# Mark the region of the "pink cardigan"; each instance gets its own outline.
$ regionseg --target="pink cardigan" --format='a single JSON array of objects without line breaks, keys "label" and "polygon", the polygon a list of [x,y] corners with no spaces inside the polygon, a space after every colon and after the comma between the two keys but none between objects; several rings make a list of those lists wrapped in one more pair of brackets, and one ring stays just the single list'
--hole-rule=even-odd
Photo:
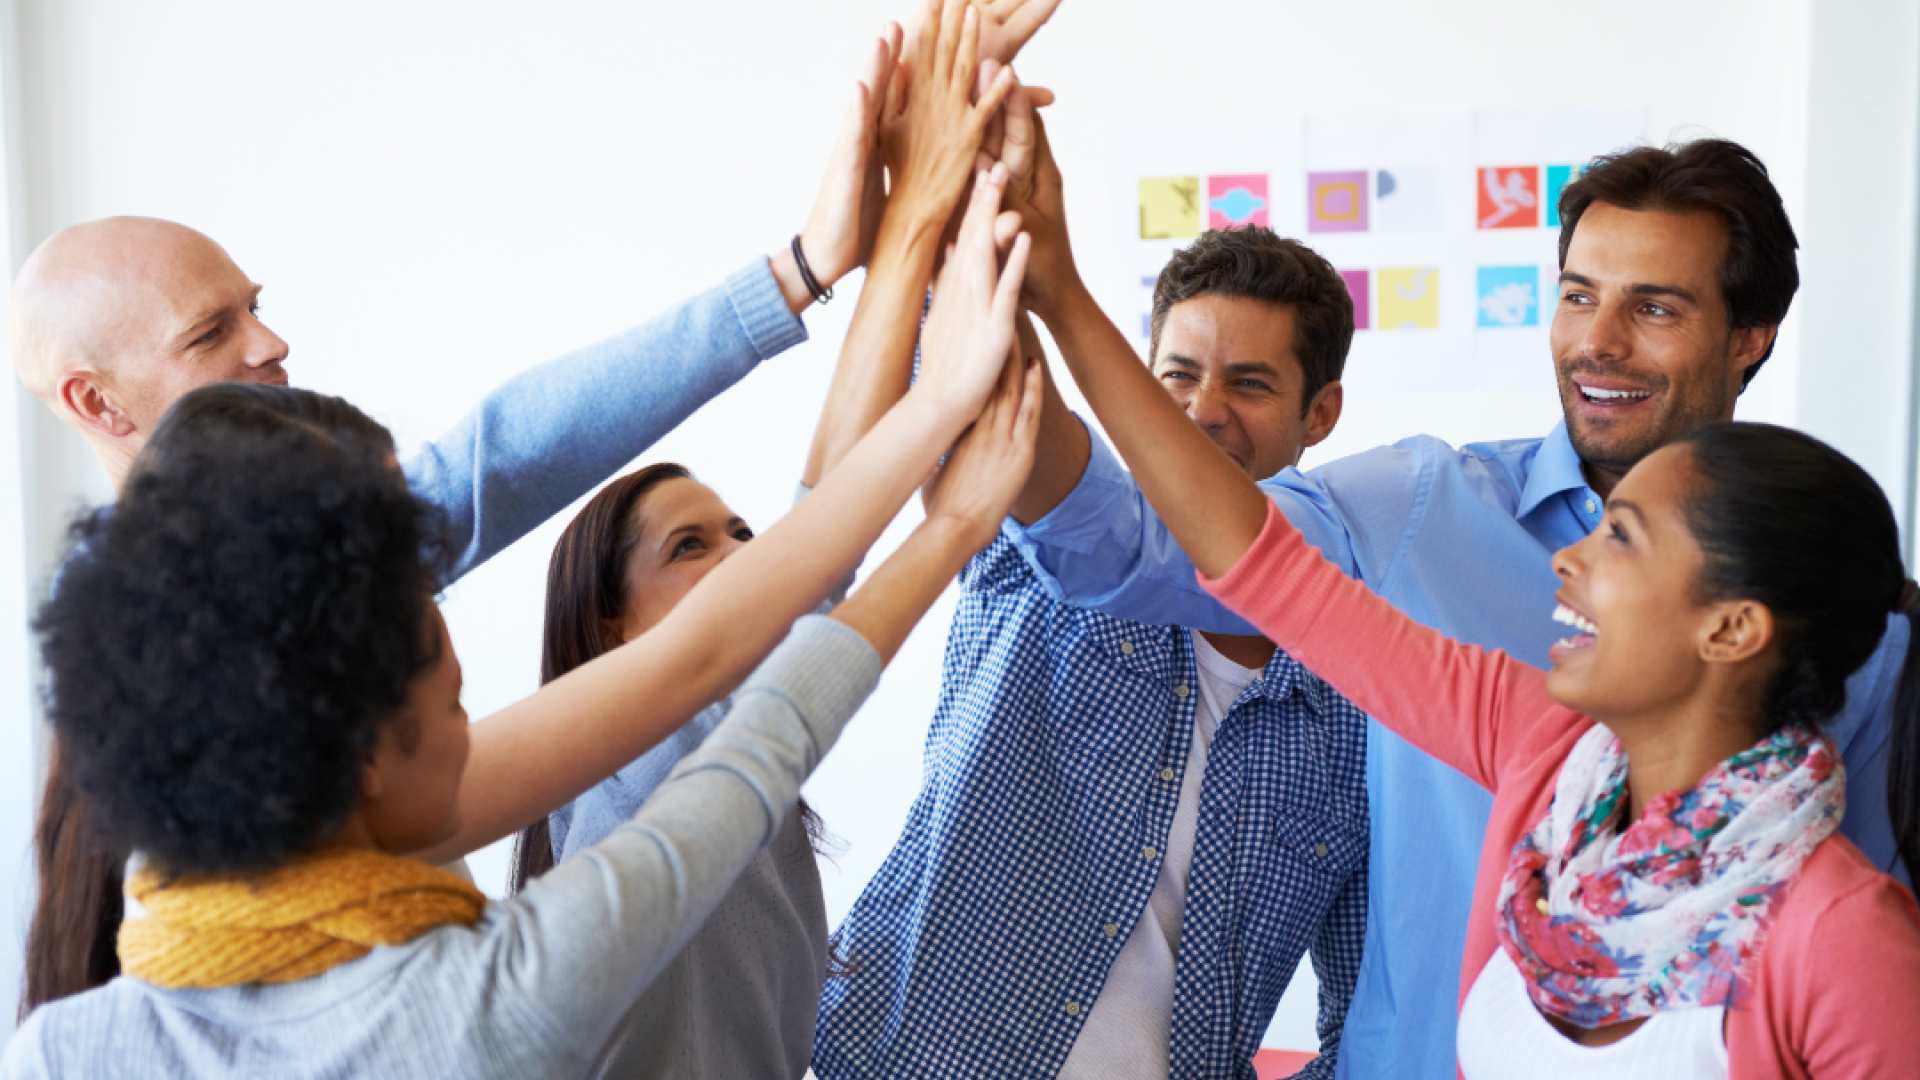
[{"label": "pink cardigan", "polygon": [[[1493,911],[1510,850],[1549,810],[1559,769],[1575,743],[1595,721],[1558,705],[1547,695],[1544,672],[1497,652],[1459,643],[1413,621],[1322,557],[1272,506],[1257,542],[1225,577],[1201,584],[1374,718],[1492,792],[1496,798],[1480,861],[1461,977],[1461,1000],[1497,948]],[[1817,848],[1781,906],[1761,953],[1751,995],[1729,1009],[1725,1030],[1732,1078],[1920,1077],[1920,912],[1911,893],[1867,862],[1854,845],[1836,833]],[[1552,599],[1541,596],[1544,618]]]}]

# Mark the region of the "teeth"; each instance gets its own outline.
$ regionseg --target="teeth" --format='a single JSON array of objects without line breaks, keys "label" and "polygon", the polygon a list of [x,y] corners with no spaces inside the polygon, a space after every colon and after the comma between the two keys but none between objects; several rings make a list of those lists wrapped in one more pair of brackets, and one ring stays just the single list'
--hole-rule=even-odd
[{"label": "teeth", "polygon": [[1581,385],[1580,389],[1583,394],[1590,399],[1598,401],[1612,401],[1640,399],[1652,396],[1650,391],[1616,391]]},{"label": "teeth", "polygon": [[1589,620],[1564,604],[1557,604],[1553,617],[1554,621],[1571,626],[1586,633],[1597,636],[1598,632],[1597,627]]}]

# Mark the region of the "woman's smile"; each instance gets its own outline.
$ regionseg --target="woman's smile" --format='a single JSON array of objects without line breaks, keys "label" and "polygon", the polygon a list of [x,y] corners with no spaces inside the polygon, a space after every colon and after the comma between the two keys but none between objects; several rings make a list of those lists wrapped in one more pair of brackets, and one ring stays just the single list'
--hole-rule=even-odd
[{"label": "woman's smile", "polygon": [[1553,614],[1553,621],[1573,627],[1578,633],[1553,643],[1548,654],[1555,661],[1590,647],[1597,642],[1598,628],[1589,618],[1564,601],[1560,599]]}]

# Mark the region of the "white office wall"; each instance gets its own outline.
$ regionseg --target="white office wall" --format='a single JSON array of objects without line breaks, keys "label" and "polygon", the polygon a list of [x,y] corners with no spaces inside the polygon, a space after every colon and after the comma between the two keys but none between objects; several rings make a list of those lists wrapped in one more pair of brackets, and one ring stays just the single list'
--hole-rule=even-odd
[{"label": "white office wall", "polygon": [[[18,0],[18,40],[25,241],[104,214],[145,213],[187,222],[215,237],[263,284],[265,318],[291,342],[294,381],[361,402],[413,446],[451,424],[481,393],[526,366],[628,326],[787,240],[804,216],[865,37],[905,10],[893,2],[678,4],[578,0],[544,5],[408,0],[254,3],[243,0]],[[1802,236],[1806,285],[1773,368],[1751,391],[1743,415],[1804,424],[1861,457],[1893,492],[1910,490],[1906,456],[1913,243],[1917,0],[1622,0],[1600,7],[1517,1],[1069,0],[1020,65],[1026,77],[1060,92],[1051,122],[1084,265],[1101,260],[1106,127],[1117,120],[1187,115],[1645,103],[1651,139],[1713,131],[1745,142],[1773,165]],[[28,760],[22,595],[43,581],[64,511],[105,489],[80,440],[37,416],[29,403],[0,460],[7,582],[0,594],[0,709],[0,881],[17,872],[28,820],[16,763]],[[851,281],[832,305],[806,315],[813,341],[770,363],[647,455],[687,462],[757,525],[784,509],[857,287]],[[920,755],[951,598],[917,633],[808,793],[848,846],[825,880],[836,919],[884,857],[917,786]],[[534,687],[544,561],[558,526],[547,526],[453,589],[447,608],[477,717]],[[1438,386],[1422,403],[1377,408],[1357,398],[1320,459],[1423,430],[1459,441],[1540,433],[1557,415],[1552,399],[1519,391],[1464,393]],[[0,906],[0,1005],[15,979],[12,957],[26,909]],[[498,889],[505,858],[498,850],[475,864],[485,887]]]}]

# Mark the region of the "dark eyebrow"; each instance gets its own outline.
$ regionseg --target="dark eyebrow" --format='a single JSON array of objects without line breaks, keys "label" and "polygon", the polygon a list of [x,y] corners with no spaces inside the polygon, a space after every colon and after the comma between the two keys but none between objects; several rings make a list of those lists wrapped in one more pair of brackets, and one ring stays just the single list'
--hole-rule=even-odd
[{"label": "dark eyebrow", "polygon": [[1638,519],[1644,528],[1646,521],[1645,513],[1634,503],[1625,499],[1614,498],[1607,501],[1608,508],[1632,513]]},{"label": "dark eyebrow", "polygon": [[690,523],[670,530],[661,538],[661,546],[665,546],[676,537],[685,534],[700,532],[704,527],[698,523]]},{"label": "dark eyebrow", "polygon": [[[182,345],[190,344],[201,336],[199,332],[209,323],[220,318],[226,313],[227,308],[221,307],[203,311],[184,324],[184,328],[175,335],[177,342]],[[265,286],[252,282],[249,297],[248,308],[257,305],[259,297]]]},{"label": "dark eyebrow", "polygon": [[1184,369],[1196,371],[1201,370],[1201,365],[1196,361],[1183,355],[1175,353],[1167,353],[1160,357],[1161,361]]},{"label": "dark eyebrow", "polygon": [[[1629,287],[1628,293],[1638,296],[1667,296],[1674,297],[1689,303],[1698,303],[1697,298],[1689,291],[1677,286],[1641,283]],[[1558,278],[1561,284],[1574,284],[1587,289],[1598,289],[1597,285],[1591,280],[1582,275],[1569,271],[1562,271]]]},{"label": "dark eyebrow", "polygon": [[1231,377],[1250,375],[1262,375],[1277,379],[1281,373],[1273,364],[1257,361],[1228,364],[1225,372]]}]

